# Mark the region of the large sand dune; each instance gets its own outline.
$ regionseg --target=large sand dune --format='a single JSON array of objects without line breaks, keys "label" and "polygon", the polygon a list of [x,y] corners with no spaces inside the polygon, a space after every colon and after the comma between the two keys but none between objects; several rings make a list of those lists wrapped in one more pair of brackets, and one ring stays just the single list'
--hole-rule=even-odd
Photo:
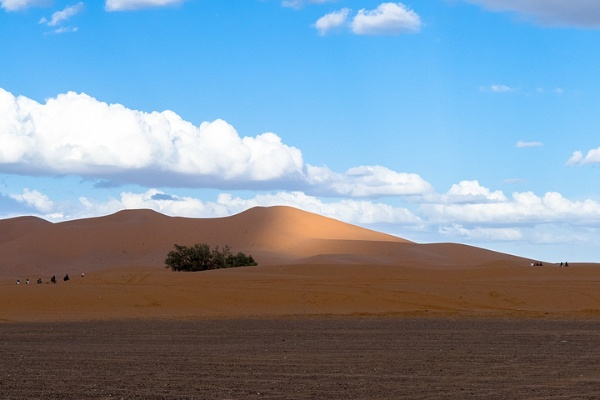
[{"label": "large sand dune", "polygon": [[[136,318],[191,318],[302,315],[454,315],[487,316],[492,315],[586,317],[600,315],[600,268],[591,264],[577,264],[564,269],[547,263],[545,267],[530,267],[528,259],[469,246],[454,244],[419,244],[288,207],[253,208],[230,218],[194,219],[169,217],[147,210],[124,211],[108,216],[53,224],[37,218],[23,217],[0,221],[0,320],[61,320]],[[233,250],[252,254],[260,266],[196,273],[176,273],[164,269],[164,258],[175,244],[191,245],[198,242],[230,246]],[[68,282],[34,284],[39,276],[46,283],[52,274],[60,278],[67,273],[73,278]],[[33,282],[28,285],[23,284],[27,277]],[[17,278],[23,283],[14,285]]]}]

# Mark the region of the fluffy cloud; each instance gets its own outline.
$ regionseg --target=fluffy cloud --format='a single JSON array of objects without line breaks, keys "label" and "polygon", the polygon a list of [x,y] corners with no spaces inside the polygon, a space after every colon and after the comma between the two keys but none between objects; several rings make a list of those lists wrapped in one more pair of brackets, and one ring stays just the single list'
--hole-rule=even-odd
[{"label": "fluffy cloud", "polygon": [[571,166],[578,165],[595,164],[600,163],[600,147],[598,148],[589,150],[586,156],[584,157],[582,151],[575,151],[568,161],[567,160],[567,165]]},{"label": "fluffy cloud", "polygon": [[512,193],[512,199],[504,198],[494,202],[423,204],[420,209],[430,222],[447,223],[504,225],[550,223],[570,223],[576,225],[593,225],[600,222],[600,203],[593,200],[577,201],[568,200],[559,193],[549,192],[541,197],[531,192]]},{"label": "fluffy cloud", "polygon": [[0,0],[0,8],[4,9],[7,11],[18,11],[26,9],[31,7],[40,6],[45,4],[48,2],[45,0]]},{"label": "fluffy cloud", "polygon": [[421,20],[418,14],[411,10],[401,3],[382,3],[374,10],[369,10],[361,9],[352,21],[352,29],[355,34],[366,35],[393,35],[418,32],[421,27]]},{"label": "fluffy cloud", "polygon": [[368,197],[389,196],[407,196],[424,195],[433,192],[433,187],[426,181],[416,174],[396,172],[381,166],[362,166],[349,169],[343,174],[336,173],[325,167],[317,167],[308,165],[307,170],[307,183],[319,194],[334,196]]},{"label": "fluffy cloud", "polygon": [[561,25],[598,28],[600,25],[600,3],[596,0],[487,0],[465,0],[465,1],[482,6],[492,11],[501,11],[516,12],[544,25]]},{"label": "fluffy cloud", "polygon": [[301,151],[283,143],[278,135],[268,132],[252,137],[240,137],[234,127],[221,120],[194,125],[170,111],[147,113],[130,109],[118,104],[106,104],[87,95],[70,92],[50,99],[43,104],[22,96],[16,97],[0,88],[0,157],[0,172],[36,175],[72,175],[103,180],[104,184],[117,183],[133,183],[145,186],[197,187],[249,189],[301,189],[311,194],[362,197],[422,195],[433,191],[432,187],[418,175],[393,171],[381,166],[363,166],[350,169],[344,173],[337,173],[325,167],[316,167],[304,164]]},{"label": "fluffy cloud", "polygon": [[60,11],[53,13],[51,19],[47,20],[46,18],[42,18],[39,22],[41,24],[45,24],[51,27],[56,26],[69,19],[84,10],[84,2],[80,2],[75,5],[67,7]]},{"label": "fluffy cloud", "polygon": [[16,97],[0,88],[0,142],[5,143],[0,149],[0,168],[7,171],[36,174],[70,174],[94,177],[105,177],[140,183],[152,181],[193,186],[200,186],[216,181],[225,186],[229,183],[272,181],[298,178],[302,173],[302,156],[300,150],[285,145],[277,135],[270,133],[241,138],[232,126],[221,120],[202,123],[198,128],[170,111],[147,113],[128,109],[121,105],[101,102],[87,95],[70,92],[48,100],[43,105],[25,97]]},{"label": "fluffy cloud", "polygon": [[346,8],[325,15],[316,21],[314,26],[319,32],[319,34],[324,35],[333,30],[339,29],[348,25],[352,33],[359,35],[397,35],[407,33],[414,33],[419,31],[421,27],[421,20],[418,14],[411,10],[401,3],[382,3],[376,9],[372,10],[361,9],[352,19],[351,24],[346,24],[351,10]]},{"label": "fluffy cloud", "polygon": [[338,29],[346,24],[347,19],[351,9],[344,8],[344,9],[330,13],[322,17],[315,23],[315,27],[319,32],[319,34],[324,35],[333,30]]},{"label": "fluffy cloud", "polygon": [[133,10],[145,8],[168,6],[169,5],[174,5],[182,3],[187,0],[106,0],[105,5],[105,9],[108,11],[118,11]]},{"label": "fluffy cloud", "polygon": [[489,189],[480,185],[478,181],[469,181],[465,180],[453,185],[446,194],[439,196],[439,201],[452,204],[457,203],[486,203],[503,202],[507,200],[506,196],[500,191],[495,191],[493,192]]},{"label": "fluffy cloud", "polygon": [[17,201],[35,209],[43,213],[47,213],[52,211],[54,207],[54,203],[47,196],[36,190],[30,190],[26,187],[21,194],[14,194],[10,195],[11,198]]}]

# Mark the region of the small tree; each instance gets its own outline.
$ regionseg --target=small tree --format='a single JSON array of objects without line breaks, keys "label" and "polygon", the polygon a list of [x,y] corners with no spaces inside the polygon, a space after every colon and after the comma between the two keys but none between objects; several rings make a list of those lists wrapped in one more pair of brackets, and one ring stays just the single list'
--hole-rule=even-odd
[{"label": "small tree", "polygon": [[212,249],[206,244],[196,244],[191,247],[174,244],[175,250],[169,252],[165,261],[166,267],[174,271],[200,271],[232,267],[251,266],[258,265],[251,256],[247,256],[243,253],[239,252],[234,256],[231,252],[229,246],[225,246],[220,250],[218,246]]}]

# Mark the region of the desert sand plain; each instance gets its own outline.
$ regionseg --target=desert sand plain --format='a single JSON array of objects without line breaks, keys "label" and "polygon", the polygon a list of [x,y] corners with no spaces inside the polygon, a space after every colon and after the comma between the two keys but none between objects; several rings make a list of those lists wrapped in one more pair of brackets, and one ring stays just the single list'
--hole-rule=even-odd
[{"label": "desert sand plain", "polygon": [[[148,210],[123,211],[110,216],[53,224],[31,216],[0,221],[0,398],[481,398],[600,398],[600,351],[600,265],[571,262],[569,267],[558,267],[555,260],[541,260],[544,266],[529,266],[532,260],[459,244],[419,244],[287,207],[255,208],[231,217],[210,219],[171,218]],[[163,261],[175,243],[225,245],[254,257],[258,266],[190,273],[168,271]],[[48,282],[53,274],[59,279],[55,285]]]}]

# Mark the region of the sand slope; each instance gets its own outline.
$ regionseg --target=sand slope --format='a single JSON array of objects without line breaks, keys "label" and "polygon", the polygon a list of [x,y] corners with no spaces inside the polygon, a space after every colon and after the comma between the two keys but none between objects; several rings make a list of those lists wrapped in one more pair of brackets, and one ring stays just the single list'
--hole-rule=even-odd
[{"label": "sand slope", "polygon": [[453,244],[420,245],[397,237],[380,233],[288,207],[257,207],[234,216],[222,218],[196,219],[170,217],[148,210],[130,210],[103,217],[71,221],[54,224],[32,217],[10,219],[0,221],[0,276],[77,274],[110,268],[138,266],[162,268],[167,254],[173,248],[173,244],[189,245],[206,242],[212,246],[230,245],[234,252],[241,251],[251,255],[262,265],[307,263],[312,264],[361,264],[453,266],[479,265],[500,260],[521,263],[525,262],[519,258],[472,247]]},{"label": "sand slope", "polygon": [[[28,217],[0,221],[0,320],[10,321],[142,318],[223,318],[325,315],[376,315],[549,316],[592,318],[600,317],[600,267],[592,264],[577,264],[565,269],[547,263],[545,267],[529,267],[529,260],[480,248],[449,243],[419,244],[287,207],[253,208],[228,218],[194,219],[168,217],[149,210],[124,211],[109,216],[53,224],[40,219]],[[200,242],[231,246],[233,250],[253,255],[260,266],[194,273],[175,273],[164,268],[164,259],[175,243],[189,245]],[[34,282],[39,275],[46,283],[52,274],[60,278],[67,273],[71,275],[71,281],[48,284],[15,285],[15,280],[28,278]]]}]

